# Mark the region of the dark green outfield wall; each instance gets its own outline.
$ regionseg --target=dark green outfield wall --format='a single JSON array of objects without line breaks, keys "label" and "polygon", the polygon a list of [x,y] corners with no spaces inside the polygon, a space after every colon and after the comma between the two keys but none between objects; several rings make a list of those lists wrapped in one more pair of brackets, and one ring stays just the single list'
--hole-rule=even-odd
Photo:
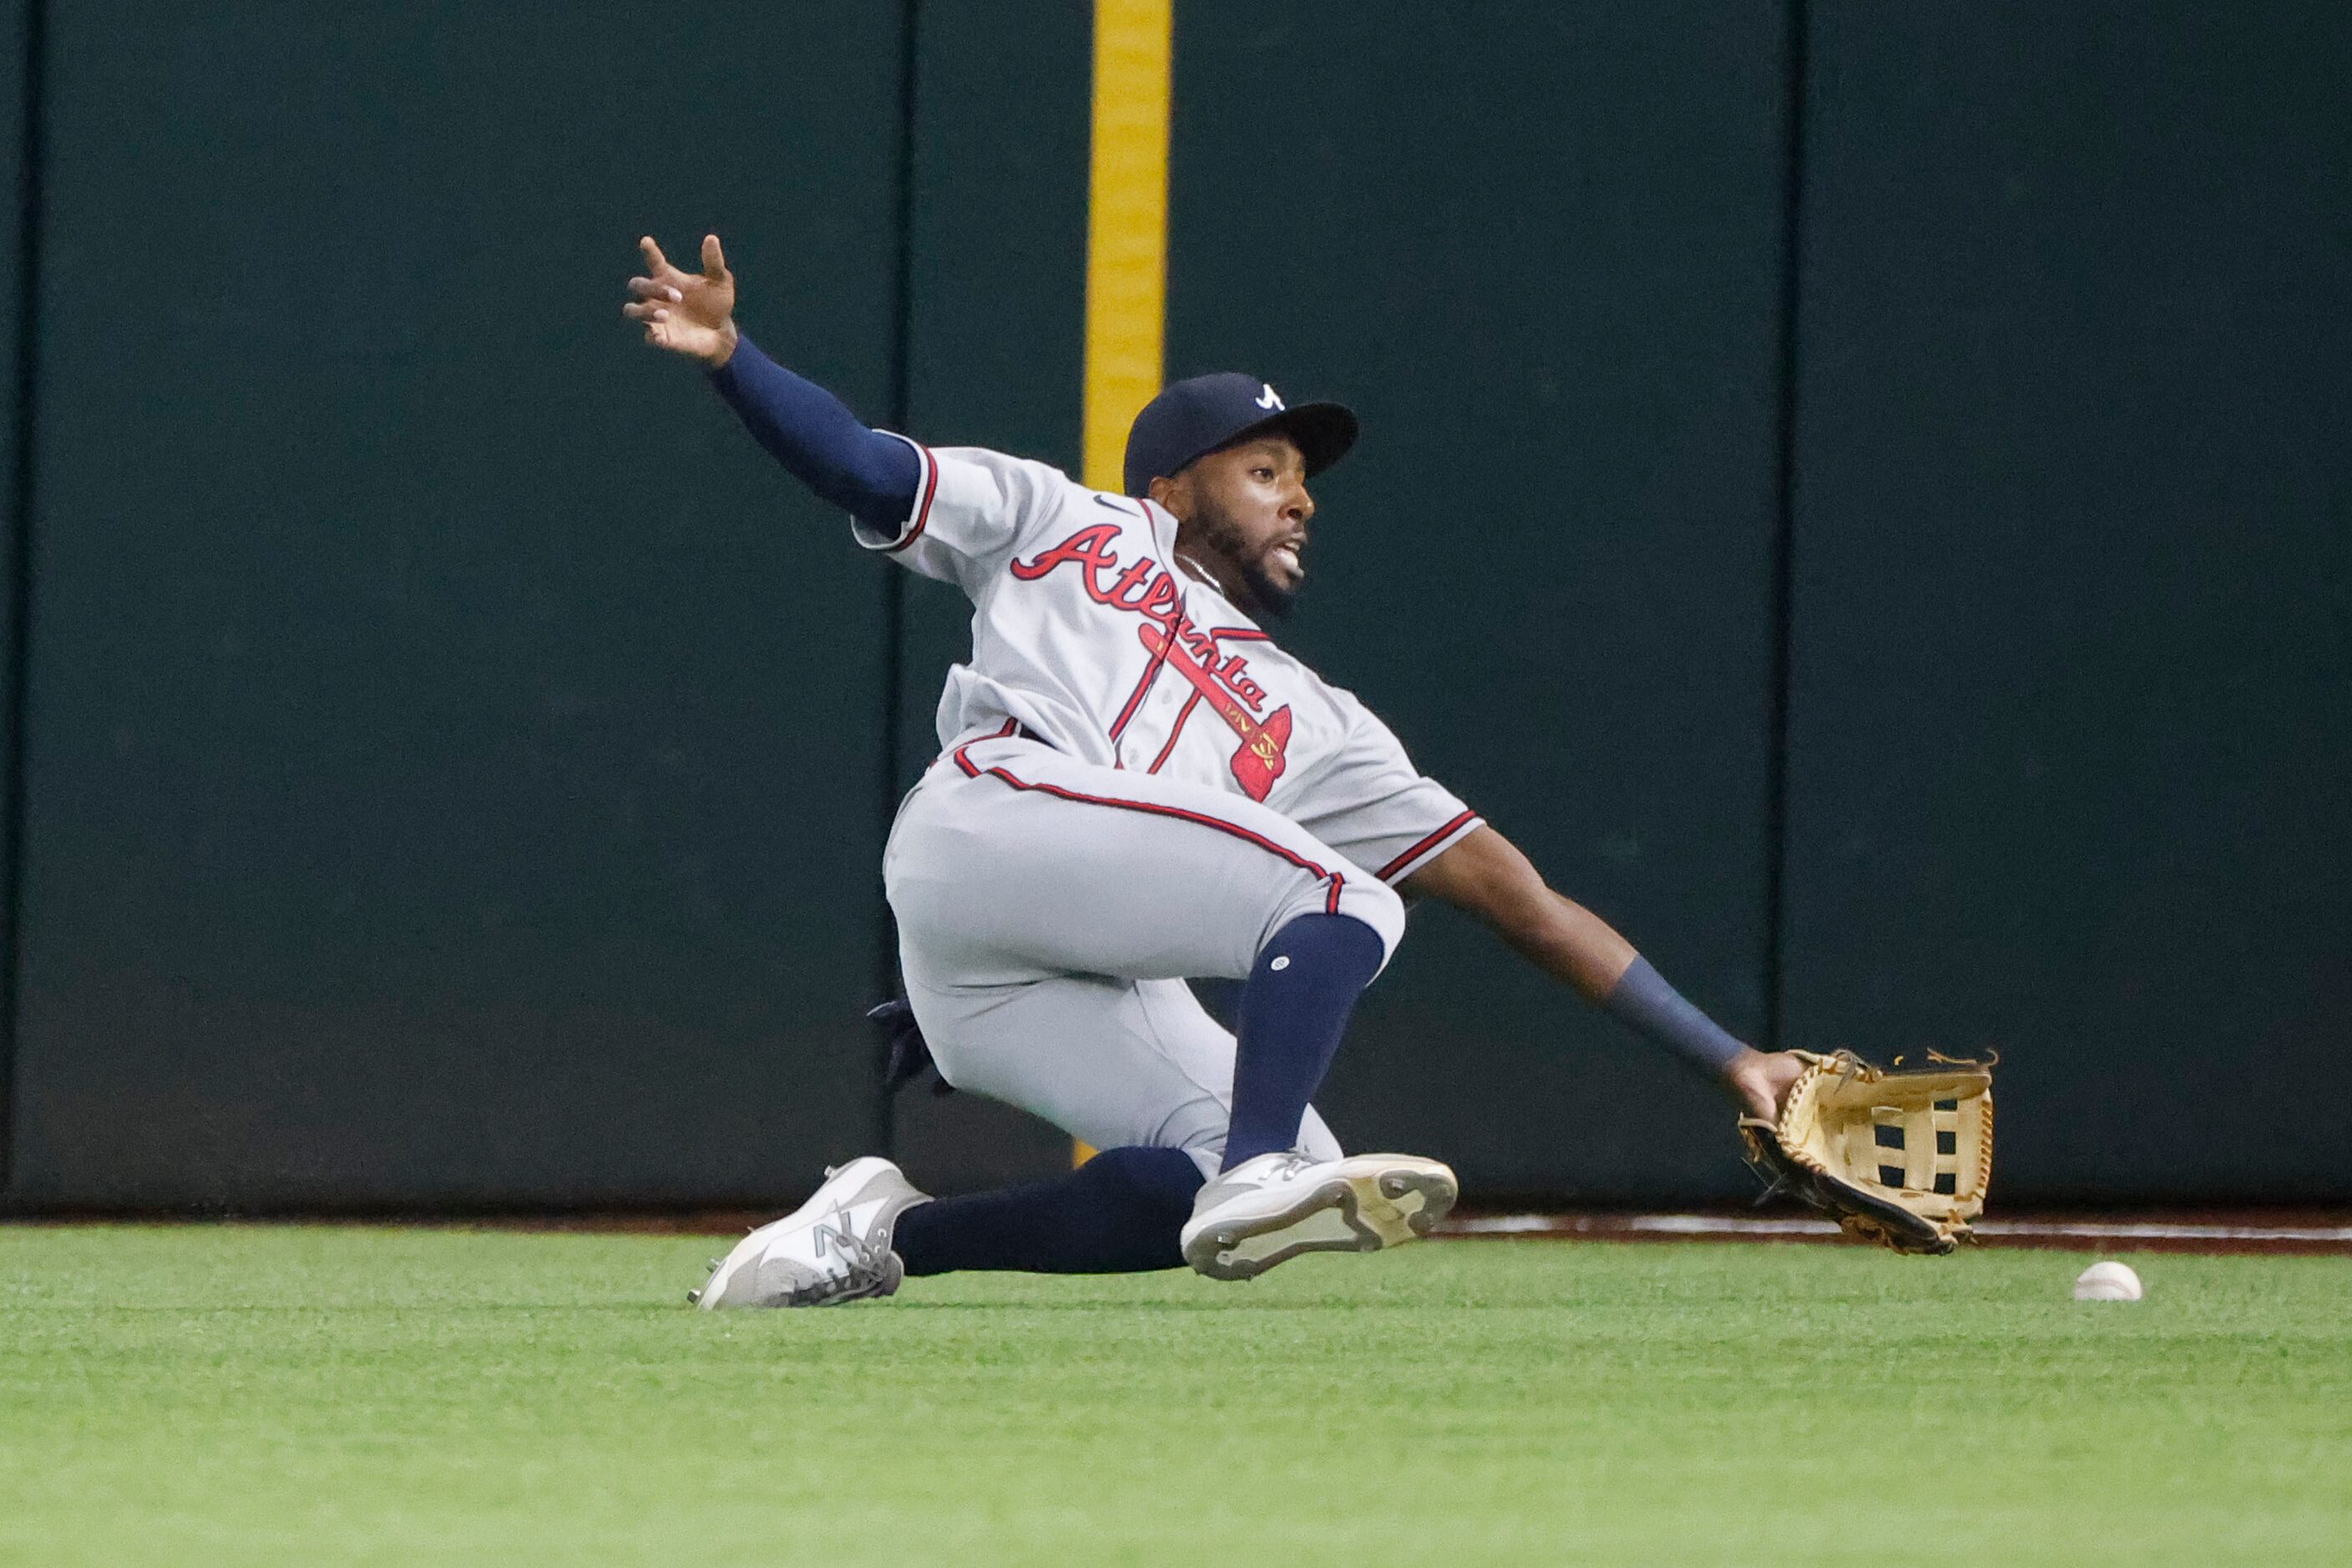
[{"label": "dark green outfield wall", "polygon": [[[23,313],[25,214],[37,201],[26,137],[26,70],[44,57],[32,12],[19,0],[7,0],[0,10],[0,190],[10,197],[0,210],[0,353],[6,356],[0,363],[0,965],[6,965],[16,904],[16,837],[9,830],[21,761],[19,712],[21,701],[19,640],[24,631],[23,605],[29,581],[28,484],[33,468],[23,460],[25,405],[18,384],[29,368],[30,343]],[[14,1034],[7,969],[0,968],[0,1202],[5,1202]]]},{"label": "dark green outfield wall", "polygon": [[2099,15],[2081,8],[1822,6],[1815,20],[1804,276],[1791,729],[1788,1012],[1791,1038],[2003,1047],[2003,1177],[2020,1190],[2177,1196],[2352,1194],[2352,1131],[2315,1097],[2352,1043],[2352,11],[2338,5],[2180,6]]},{"label": "dark green outfield wall", "polygon": [[[766,1203],[882,1137],[942,1190],[1054,1168],[1066,1145],[1035,1123],[961,1098],[877,1110],[874,1051],[855,1023],[888,964],[877,869],[887,802],[928,761],[938,677],[965,636],[961,601],[861,557],[681,368],[643,352],[615,316],[635,234],[728,234],[753,335],[880,423],[1076,462],[1090,38],[1082,3],[730,7],[693,37],[646,37],[617,7],[533,22],[476,6],[238,7],[236,21],[51,2],[0,8],[0,314],[37,350],[21,463],[14,368],[0,382],[9,537],[32,542],[25,711],[6,753],[24,787],[6,1202],[13,1208]],[[1286,638],[1390,717],[1418,755],[1736,1029],[1794,1044],[2005,1048],[2002,1183],[2009,1196],[2352,1196],[2352,1140],[2309,1108],[2352,1032],[2352,32],[2332,5],[2091,12],[1811,4],[1426,5],[1179,0],[1168,346],[1171,374],[1237,364],[1360,409],[1364,444],[1324,485],[1315,585]],[[1745,1193],[1721,1105],[1444,910],[1423,910],[1325,1096],[1343,1137],[1452,1157],[1479,1192],[1679,1201]],[[31,182],[18,91],[45,18]],[[16,225],[31,211],[40,287],[20,321]]]},{"label": "dark green outfield wall", "polygon": [[899,42],[884,7],[746,8],[727,31],[645,41],[627,7],[570,8],[561,28],[492,6],[234,6],[234,21],[136,5],[57,6],[49,36],[37,547],[11,1197],[24,1205],[686,1201],[761,1190],[868,1139],[865,1044],[840,1026],[866,998],[878,934],[874,715],[883,700],[877,575],[843,542],[843,525],[775,474],[686,372],[637,348],[616,317],[639,231],[687,247],[712,226],[793,326],[778,348],[870,406],[888,384]]}]

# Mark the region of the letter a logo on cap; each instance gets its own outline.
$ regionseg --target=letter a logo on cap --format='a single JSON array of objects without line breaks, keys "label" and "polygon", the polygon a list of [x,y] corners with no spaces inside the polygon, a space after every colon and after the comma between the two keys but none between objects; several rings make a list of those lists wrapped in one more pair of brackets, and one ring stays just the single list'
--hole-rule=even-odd
[{"label": "letter a logo on cap", "polygon": [[1286,405],[1270,384],[1263,384],[1263,395],[1255,400],[1255,406],[1272,411],[1286,411]]}]

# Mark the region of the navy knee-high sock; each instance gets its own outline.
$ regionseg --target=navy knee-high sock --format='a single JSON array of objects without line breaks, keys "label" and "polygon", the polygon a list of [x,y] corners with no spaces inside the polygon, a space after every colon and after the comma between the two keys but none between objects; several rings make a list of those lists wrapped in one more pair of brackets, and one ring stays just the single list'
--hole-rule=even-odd
[{"label": "navy knee-high sock", "polygon": [[1178,1237],[1204,1178],[1192,1156],[1179,1148],[1123,1147],[1106,1150],[1066,1175],[999,1192],[935,1200],[908,1210],[898,1221],[892,1244],[909,1275],[979,1269],[1056,1273],[1109,1273],[1153,1270],[1184,1266]]},{"label": "navy knee-high sock", "polygon": [[1371,926],[1349,915],[1320,913],[1301,916],[1282,926],[1260,954],[1239,997],[1236,1062],[1223,1168],[1230,1169],[1250,1157],[1295,1147],[1308,1102],[1328,1069],[1359,995],[1378,973],[1385,952],[1381,937]]}]

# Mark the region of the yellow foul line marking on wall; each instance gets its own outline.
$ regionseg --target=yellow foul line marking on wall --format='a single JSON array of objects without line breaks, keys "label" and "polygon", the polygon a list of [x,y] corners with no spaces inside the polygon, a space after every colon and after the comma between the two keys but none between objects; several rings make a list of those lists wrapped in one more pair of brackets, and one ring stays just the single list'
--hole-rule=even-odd
[{"label": "yellow foul line marking on wall", "polygon": [[[1172,0],[1095,0],[1083,406],[1082,482],[1096,489],[1122,492],[1125,439],[1136,414],[1160,390],[1163,369],[1168,157],[1172,46]],[[1082,1142],[1074,1144],[1074,1163],[1083,1163],[1095,1152]]]},{"label": "yellow foul line marking on wall", "polygon": [[1096,0],[1085,349],[1083,482],[1095,489],[1121,492],[1127,431],[1138,411],[1160,390],[1162,372],[1172,18],[1172,0]]}]

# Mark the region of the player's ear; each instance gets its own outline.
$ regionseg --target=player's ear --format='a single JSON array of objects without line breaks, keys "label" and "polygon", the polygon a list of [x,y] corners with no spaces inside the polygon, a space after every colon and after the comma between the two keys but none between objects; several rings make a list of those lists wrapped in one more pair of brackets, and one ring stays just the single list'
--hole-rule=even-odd
[{"label": "player's ear", "polygon": [[1178,518],[1180,521],[1184,521],[1189,512],[1189,486],[1181,479],[1160,476],[1150,479],[1147,492],[1149,498]]}]

